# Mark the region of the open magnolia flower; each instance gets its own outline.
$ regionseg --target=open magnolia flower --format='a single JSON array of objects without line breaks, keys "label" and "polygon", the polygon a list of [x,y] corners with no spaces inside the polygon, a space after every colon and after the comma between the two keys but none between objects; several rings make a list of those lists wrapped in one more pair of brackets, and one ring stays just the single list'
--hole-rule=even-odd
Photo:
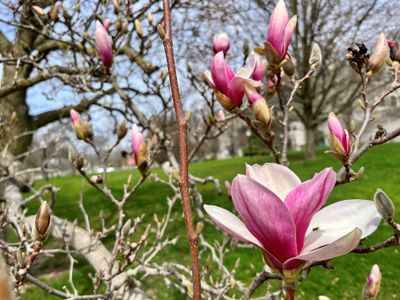
[{"label": "open magnolia flower", "polygon": [[211,66],[211,72],[207,71],[204,74],[209,84],[216,90],[216,94],[218,100],[225,109],[229,110],[235,107],[240,107],[245,91],[245,85],[254,87],[258,87],[262,85],[261,81],[252,80],[251,77],[256,66],[256,58],[254,53],[251,54],[249,60],[249,64],[235,73],[225,61],[224,54],[221,50],[213,58]]},{"label": "open magnolia flower", "polygon": [[266,263],[275,270],[289,270],[298,268],[304,261],[322,261],[346,254],[351,251],[359,244],[360,240],[373,233],[377,228],[381,219],[373,201],[363,200],[346,200],[338,202],[321,209],[335,185],[336,175],[330,167],[316,174],[313,178],[302,183],[298,177],[289,169],[278,164],[269,163],[262,165],[246,165],[246,175],[237,175],[233,180],[231,193],[234,205],[242,220],[223,208],[211,205],[203,205],[206,211],[214,222],[222,229],[239,240],[253,244],[262,249]]}]

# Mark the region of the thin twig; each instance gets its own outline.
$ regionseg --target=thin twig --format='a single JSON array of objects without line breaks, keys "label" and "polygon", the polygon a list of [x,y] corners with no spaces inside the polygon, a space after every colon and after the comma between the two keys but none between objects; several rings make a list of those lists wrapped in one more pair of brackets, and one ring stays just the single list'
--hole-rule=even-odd
[{"label": "thin twig", "polygon": [[190,251],[192,262],[193,300],[197,300],[201,299],[201,292],[200,275],[198,253],[198,241],[193,222],[190,201],[188,183],[189,178],[188,173],[187,146],[187,124],[184,118],[182,108],[175,66],[172,38],[172,31],[170,9],[170,5],[169,0],[163,0],[165,36],[163,42],[167,61],[171,90],[177,121],[179,139],[180,159],[180,189],[182,198],[182,202],[188,237],[189,237]]}]

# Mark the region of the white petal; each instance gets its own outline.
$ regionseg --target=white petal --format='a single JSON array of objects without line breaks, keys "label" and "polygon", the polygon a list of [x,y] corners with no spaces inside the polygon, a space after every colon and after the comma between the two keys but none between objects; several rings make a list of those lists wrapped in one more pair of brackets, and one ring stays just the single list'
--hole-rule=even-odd
[{"label": "white petal", "polygon": [[287,195],[293,188],[301,183],[300,178],[288,168],[278,164],[272,163],[268,163],[261,165],[255,164],[251,166],[246,164],[246,175],[255,180],[266,187],[275,194],[283,201]]},{"label": "white petal", "polygon": [[230,212],[229,211],[214,205],[204,205],[204,209],[210,217],[220,228],[236,238],[242,241],[251,243],[261,248],[263,248],[261,244],[249,231],[241,220]]},{"label": "white petal", "polygon": [[208,71],[204,71],[204,73],[203,73],[206,79],[211,87],[215,88],[215,85],[213,81],[212,76],[210,72],[211,71],[206,70]]},{"label": "white petal", "polygon": [[303,251],[309,251],[328,244],[347,234],[356,228],[360,228],[362,232],[361,238],[364,238],[374,232],[380,224],[381,218],[377,211],[373,201],[363,200],[346,200],[337,202],[322,209],[314,215],[308,228],[306,235]]},{"label": "white petal", "polygon": [[337,240],[325,246],[312,251],[302,251],[301,254],[296,257],[292,258],[285,262],[285,265],[293,261],[297,260],[312,261],[316,262],[317,261],[322,261],[331,259],[336,257],[341,256],[350,252],[358,245],[362,234],[360,228],[355,228],[354,230]]}]

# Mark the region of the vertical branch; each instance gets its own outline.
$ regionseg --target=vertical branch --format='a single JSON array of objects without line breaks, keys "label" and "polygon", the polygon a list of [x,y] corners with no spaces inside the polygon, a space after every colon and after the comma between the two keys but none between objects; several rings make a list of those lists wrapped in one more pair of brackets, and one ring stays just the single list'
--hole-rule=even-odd
[{"label": "vertical branch", "polygon": [[179,139],[180,163],[180,190],[182,198],[182,203],[184,214],[186,227],[189,240],[191,258],[192,260],[193,297],[194,300],[198,300],[201,299],[200,273],[199,269],[198,248],[198,242],[197,237],[193,223],[189,194],[188,177],[187,141],[187,124],[184,118],[182,108],[176,72],[172,40],[172,30],[169,0],[163,0],[164,14],[164,22],[165,36],[163,42],[167,61],[172,97],[176,114]]}]

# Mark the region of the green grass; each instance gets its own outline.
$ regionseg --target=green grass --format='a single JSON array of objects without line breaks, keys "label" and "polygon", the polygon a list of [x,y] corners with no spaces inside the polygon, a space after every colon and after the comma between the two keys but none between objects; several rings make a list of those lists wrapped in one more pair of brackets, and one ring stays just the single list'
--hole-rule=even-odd
[{"label": "green grass", "polygon": [[[317,266],[312,270],[308,279],[302,283],[298,290],[298,299],[317,299],[317,295],[326,295],[332,299],[359,299],[367,275],[373,263],[379,263],[383,276],[380,299],[395,299],[400,298],[397,286],[397,276],[400,265],[397,248],[389,248],[372,254],[360,255],[353,254],[332,260],[335,270],[327,270]],[[329,199],[329,203],[345,199],[372,199],[377,187],[384,189],[397,205],[400,201],[400,174],[399,170],[400,160],[400,144],[390,144],[373,149],[356,164],[354,170],[365,166],[365,175],[360,179],[350,184],[341,185],[335,188]],[[83,186],[84,205],[92,220],[95,228],[99,229],[99,214],[102,209],[109,225],[116,218],[115,209],[110,202],[76,176],[51,179],[52,183],[61,189],[58,194],[54,212],[57,216],[83,224],[83,219],[77,205]],[[152,222],[154,214],[162,215],[166,209],[165,197],[171,193],[168,188],[160,184],[148,181],[128,200],[127,211],[130,218],[145,214],[145,222]],[[267,156],[257,156],[195,163],[191,165],[190,171],[197,176],[215,176],[223,183],[226,179],[231,181],[236,174],[243,173],[245,163],[263,163],[272,159]],[[180,235],[179,243],[163,250],[158,257],[158,261],[175,261],[189,265],[189,257],[184,225],[181,215],[181,206],[177,204],[174,210],[175,221],[168,228],[168,236]],[[262,269],[261,253],[254,249],[238,249],[226,256],[226,264],[232,267],[237,258],[242,258],[237,277],[248,283],[254,275]],[[334,158],[320,150],[317,159],[307,162],[302,161],[302,153],[290,153],[290,167],[303,179],[309,178],[316,172],[327,166],[332,166],[337,170],[340,165]],[[171,288],[165,289],[161,278],[156,278],[145,284],[145,288],[151,289],[155,299],[186,299],[183,295]],[[225,195],[218,195],[211,183],[200,187],[204,202],[232,209],[232,205]],[[80,259],[77,266],[74,282],[81,293],[91,293],[90,279],[87,274],[93,271]],[[136,174],[136,171],[126,170],[110,174],[109,183],[116,195],[122,195],[122,186],[129,174]],[[42,272],[69,266],[68,261],[57,256],[35,271]],[[383,224],[379,230],[367,240],[367,244],[383,240],[391,234],[389,226]],[[25,299],[56,299],[35,288],[29,288],[23,295]],[[58,288],[68,284],[67,273],[62,273],[58,276],[45,277],[45,280]],[[222,239],[222,232],[207,224],[203,232],[209,241]],[[29,212],[33,214],[38,205],[32,204]],[[46,247],[51,247],[56,242],[49,240]],[[37,182],[38,186],[47,182]],[[106,243],[110,244],[112,240],[108,239]],[[202,261],[203,265],[207,265],[207,261]],[[261,286],[260,295],[264,292]]]}]

